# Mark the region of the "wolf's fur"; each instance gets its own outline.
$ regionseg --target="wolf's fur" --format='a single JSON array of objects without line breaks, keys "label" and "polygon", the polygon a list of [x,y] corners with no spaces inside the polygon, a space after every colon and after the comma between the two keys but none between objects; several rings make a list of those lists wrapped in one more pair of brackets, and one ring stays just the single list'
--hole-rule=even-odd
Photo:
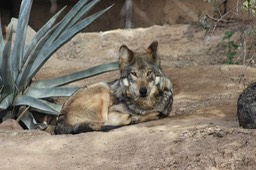
[{"label": "wolf's fur", "polygon": [[239,122],[239,125],[247,129],[256,129],[256,83],[254,83],[250,85],[240,94],[237,104],[237,114]]},{"label": "wolf's fur", "polygon": [[142,53],[135,53],[126,46],[122,45],[119,51],[119,61],[120,79],[107,83],[99,83],[80,89],[75,93],[65,102],[55,128],[55,134],[64,134],[69,133],[74,134],[83,132],[105,130],[117,127],[161,118],[169,115],[172,107],[173,99],[173,94],[172,83],[164,74],[160,66],[160,60],[157,54],[157,50],[158,42],[154,41],[148,48],[146,52]]}]

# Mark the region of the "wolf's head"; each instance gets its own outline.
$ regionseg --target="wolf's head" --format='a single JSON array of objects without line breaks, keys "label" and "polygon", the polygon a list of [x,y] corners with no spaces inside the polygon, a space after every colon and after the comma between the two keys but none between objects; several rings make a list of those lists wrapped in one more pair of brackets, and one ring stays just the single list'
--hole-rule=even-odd
[{"label": "wolf's head", "polygon": [[136,103],[141,107],[145,109],[152,109],[157,99],[157,95],[167,87],[163,87],[167,84],[165,83],[170,84],[166,86],[171,86],[169,80],[165,80],[165,76],[160,66],[160,59],[157,54],[158,41],[153,41],[144,53],[136,53],[129,49],[126,45],[122,45],[119,50],[119,67],[121,76],[120,79],[120,84],[124,97],[128,97],[132,103]]}]

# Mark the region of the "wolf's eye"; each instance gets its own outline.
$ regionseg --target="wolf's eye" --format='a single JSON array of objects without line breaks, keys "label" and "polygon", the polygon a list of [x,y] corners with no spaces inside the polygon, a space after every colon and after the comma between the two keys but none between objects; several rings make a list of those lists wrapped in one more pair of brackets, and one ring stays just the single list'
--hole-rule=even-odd
[{"label": "wolf's eye", "polygon": [[147,76],[150,76],[152,73],[152,71],[148,71],[147,74]]},{"label": "wolf's eye", "polygon": [[137,77],[137,76],[136,72],[130,72],[130,74],[136,77]]}]

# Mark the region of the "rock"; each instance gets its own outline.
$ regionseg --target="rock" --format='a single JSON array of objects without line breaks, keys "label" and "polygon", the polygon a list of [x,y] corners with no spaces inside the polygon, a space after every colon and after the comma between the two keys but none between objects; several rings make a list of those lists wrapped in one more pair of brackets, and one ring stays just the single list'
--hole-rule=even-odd
[{"label": "rock", "polygon": [[23,128],[17,123],[19,122],[17,122],[13,119],[7,119],[7,120],[1,123],[0,125],[0,129],[9,130],[23,130]]}]

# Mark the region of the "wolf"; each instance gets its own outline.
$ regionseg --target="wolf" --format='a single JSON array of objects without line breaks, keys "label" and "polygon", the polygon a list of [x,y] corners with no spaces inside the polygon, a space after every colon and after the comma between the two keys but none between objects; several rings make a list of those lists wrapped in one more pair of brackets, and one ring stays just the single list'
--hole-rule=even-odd
[{"label": "wolf", "polygon": [[125,45],[122,45],[119,50],[119,60],[118,58],[120,76],[118,79],[110,82],[100,82],[80,89],[67,99],[62,108],[54,130],[55,134],[74,134],[93,131],[105,131],[122,126],[163,118],[169,116],[172,108],[173,100],[173,87],[172,83],[163,72],[160,62],[160,58],[157,54],[158,42],[154,40],[144,52],[134,52]]},{"label": "wolf", "polygon": [[240,95],[238,99],[237,106],[237,115],[239,123],[239,124],[242,128],[249,129],[256,129],[256,82],[251,84],[240,94]]}]

